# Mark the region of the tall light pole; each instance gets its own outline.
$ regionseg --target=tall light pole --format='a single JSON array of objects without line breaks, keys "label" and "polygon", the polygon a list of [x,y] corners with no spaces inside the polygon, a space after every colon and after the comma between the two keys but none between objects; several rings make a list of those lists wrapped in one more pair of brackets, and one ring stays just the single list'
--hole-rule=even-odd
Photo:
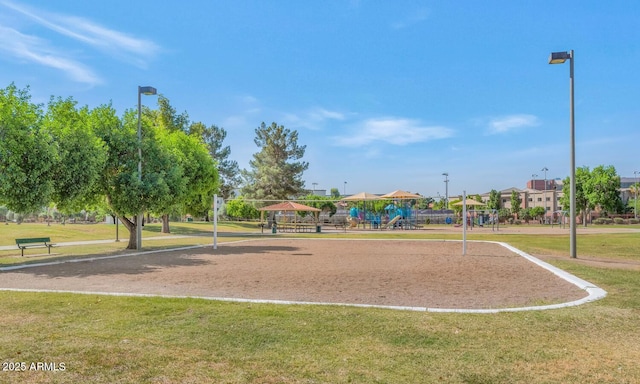
[{"label": "tall light pole", "polygon": [[[532,174],[531,177],[532,177],[532,181],[531,185],[532,189],[533,189],[537,190],[536,186],[537,186],[535,181],[538,176],[537,174]],[[535,202],[534,205],[536,205]]]},{"label": "tall light pole", "polygon": [[445,185],[445,209],[448,209],[448,183],[449,181],[448,176],[449,176],[448,172],[442,173],[443,176],[445,176],[445,181],[444,179]]},{"label": "tall light pole", "polygon": [[[139,158],[138,165],[138,179],[141,185],[142,179],[142,145],[141,122],[141,95],[156,95],[157,93],[156,88],[149,86],[138,86],[138,128],[137,132],[138,136],[138,142],[139,146],[138,151]],[[137,216],[136,231],[136,249],[140,250],[142,246],[142,229],[143,213],[144,212],[140,211]]]},{"label": "tall light pole", "polygon": [[347,181],[344,181],[344,184],[343,195],[346,196],[346,189]]},{"label": "tall light pole", "polygon": [[543,194],[544,212],[544,224],[546,224],[547,218],[547,209],[546,200],[547,180],[547,173],[548,169],[546,166],[541,169],[544,173],[544,190]]},{"label": "tall light pole", "polygon": [[570,258],[577,258],[576,242],[576,188],[575,165],[575,130],[574,107],[574,50],[567,52],[554,52],[550,54],[549,60],[549,64],[561,64],[568,60],[570,61]]},{"label": "tall light pole", "polygon": [[640,173],[639,171],[634,171],[634,175],[636,179],[635,190],[634,210],[634,218],[636,219],[638,218],[637,211],[637,207],[638,195],[640,184],[638,177],[638,176]]}]

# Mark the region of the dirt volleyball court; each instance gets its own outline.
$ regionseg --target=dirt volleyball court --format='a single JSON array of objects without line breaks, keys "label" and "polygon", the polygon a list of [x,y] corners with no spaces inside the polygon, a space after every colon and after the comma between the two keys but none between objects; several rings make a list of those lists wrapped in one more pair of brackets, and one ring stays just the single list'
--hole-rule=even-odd
[{"label": "dirt volleyball court", "polygon": [[217,251],[209,247],[166,252],[152,253],[26,268],[2,272],[0,288],[54,290],[111,293],[121,293],[326,303],[458,309],[481,309],[518,307],[567,302],[584,298],[587,292],[503,247],[494,243],[467,242],[467,255],[462,256],[462,243],[454,241],[387,240],[266,239],[219,244]]}]

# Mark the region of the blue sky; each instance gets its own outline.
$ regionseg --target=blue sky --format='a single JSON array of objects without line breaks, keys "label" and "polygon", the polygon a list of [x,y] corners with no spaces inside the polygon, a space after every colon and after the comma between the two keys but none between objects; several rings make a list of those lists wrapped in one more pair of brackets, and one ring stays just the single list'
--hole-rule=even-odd
[{"label": "blue sky", "polygon": [[[543,178],[542,167],[548,167],[547,178],[563,178],[569,175],[569,65],[548,65],[550,52],[575,50],[576,165],[583,166],[614,165],[621,176],[630,177],[640,168],[638,153],[640,138],[640,2],[627,1],[384,1],[152,1],[34,1],[0,0],[0,85],[30,86],[34,101],[45,104],[51,95],[74,98],[79,104],[93,107],[110,101],[120,113],[137,105],[137,85],[154,85],[179,112],[187,111],[191,120],[221,126],[228,131],[226,144],[231,146],[231,157],[244,169],[257,149],[253,141],[254,131],[262,122],[274,122],[299,132],[299,144],[307,146],[305,158],[311,165],[304,175],[307,187],[346,189],[347,194],[360,192],[385,193],[399,188],[433,197],[446,194],[443,172],[449,172],[449,194],[480,193],[512,187],[524,188],[533,173]],[[155,106],[155,97],[143,97],[144,105]]]}]

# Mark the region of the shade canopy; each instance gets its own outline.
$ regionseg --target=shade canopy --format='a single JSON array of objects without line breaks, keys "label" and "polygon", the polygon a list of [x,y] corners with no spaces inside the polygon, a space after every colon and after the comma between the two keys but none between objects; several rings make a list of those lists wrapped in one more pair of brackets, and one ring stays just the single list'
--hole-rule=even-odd
[{"label": "shade canopy", "polygon": [[[484,206],[487,204],[485,203],[470,199],[466,199],[466,204],[468,206]],[[457,206],[461,206],[465,203],[464,201],[460,201],[451,205]]]},{"label": "shade canopy", "polygon": [[370,200],[368,201],[375,200],[380,200],[381,198],[380,196],[373,194],[365,192],[362,192],[346,197],[340,200],[347,201],[359,201]]},{"label": "shade canopy", "polygon": [[401,190],[397,190],[392,192],[391,192],[381,196],[381,198],[394,199],[418,199],[423,198],[423,197],[417,194],[416,194]]},{"label": "shade canopy", "polygon": [[259,211],[301,211],[316,212],[320,212],[320,209],[301,204],[290,201],[286,201],[281,203],[280,203],[260,208],[259,207]]}]

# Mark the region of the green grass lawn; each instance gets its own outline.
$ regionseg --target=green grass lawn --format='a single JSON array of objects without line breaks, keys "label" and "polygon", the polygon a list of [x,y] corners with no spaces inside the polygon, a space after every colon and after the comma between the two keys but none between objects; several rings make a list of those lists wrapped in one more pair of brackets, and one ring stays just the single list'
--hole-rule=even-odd
[{"label": "green grass lawn", "polygon": [[[440,314],[331,306],[275,305],[219,302],[196,299],[172,299],[19,292],[0,292],[1,313],[0,353],[4,368],[13,363],[64,363],[65,371],[27,370],[23,372],[0,371],[0,383],[365,383],[640,383],[640,271],[615,267],[602,268],[585,265],[566,258],[552,263],[607,290],[609,294],[605,299],[582,306],[550,311],[494,314]],[[591,234],[578,236],[578,254],[614,260],[639,260],[640,237],[636,234]],[[469,237],[507,242],[534,255],[567,255],[568,236],[500,235],[474,235]],[[113,226],[98,224],[84,228],[77,224],[46,230],[44,226],[30,229],[23,223],[20,236],[50,235],[57,242],[114,237]],[[145,241],[145,247],[164,247],[191,244],[204,239],[210,243],[210,223],[171,224],[173,234],[203,235],[194,238]],[[121,251],[127,243],[114,243],[93,248],[82,246],[60,250],[68,257]],[[221,240],[240,238],[239,232],[247,230],[258,233],[255,224],[233,224]],[[393,232],[359,236],[429,238],[429,234]],[[0,245],[12,243],[17,234],[8,234],[3,226],[0,236]],[[147,237],[160,235],[150,224],[143,234]],[[323,237],[346,235],[322,233]],[[9,225],[11,231],[21,226]]]}]

